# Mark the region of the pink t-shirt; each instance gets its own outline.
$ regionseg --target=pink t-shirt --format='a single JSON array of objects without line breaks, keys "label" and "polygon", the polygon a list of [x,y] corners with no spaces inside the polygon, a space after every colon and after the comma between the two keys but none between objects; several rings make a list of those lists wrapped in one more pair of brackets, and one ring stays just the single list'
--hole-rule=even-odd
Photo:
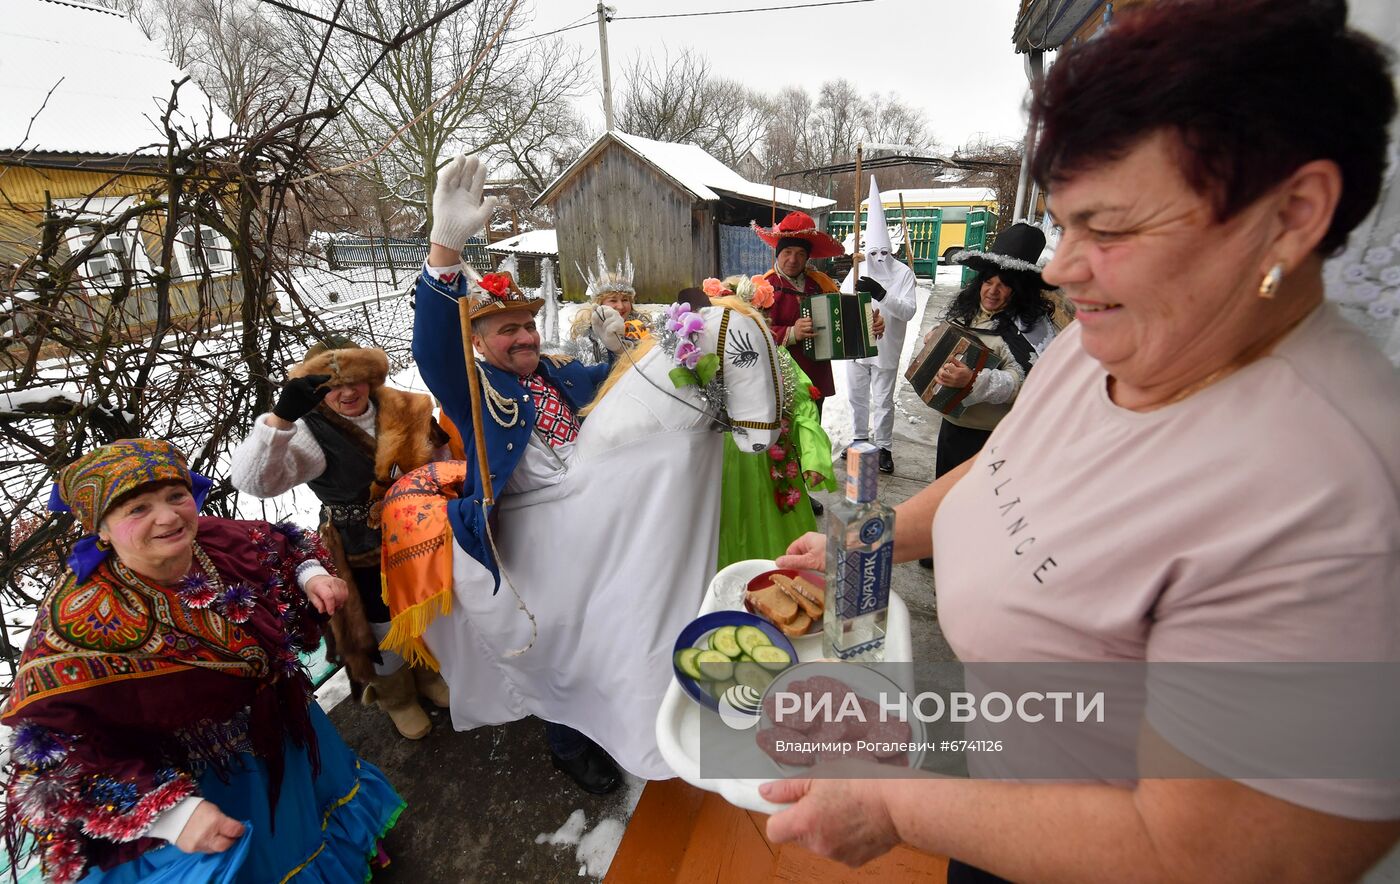
[{"label": "pink t-shirt", "polygon": [[[1400,661],[1400,383],[1392,366],[1330,305],[1323,304],[1268,355],[1181,402],[1144,414],[1118,408],[1107,395],[1105,370],[1082,349],[1079,326],[1069,326],[1040,359],[1008,417],[999,424],[970,471],[941,504],[933,528],[939,622],[951,646],[963,662],[992,661]],[[1322,784],[1279,779],[1262,790],[1308,806],[1349,816],[1400,817],[1400,781],[1383,788],[1372,781]],[[1173,739],[1173,721],[1148,715],[1155,728],[1188,755],[1196,748]]]}]

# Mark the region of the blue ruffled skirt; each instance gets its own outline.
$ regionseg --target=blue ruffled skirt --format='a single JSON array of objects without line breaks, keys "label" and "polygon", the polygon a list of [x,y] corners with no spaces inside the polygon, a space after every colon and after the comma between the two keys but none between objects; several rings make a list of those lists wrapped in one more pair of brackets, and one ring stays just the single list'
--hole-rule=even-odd
[{"label": "blue ruffled skirt", "polygon": [[241,770],[236,762],[227,784],[209,771],[200,778],[201,796],[215,803],[226,815],[244,822],[248,830],[235,846],[220,854],[185,854],[171,843],[106,871],[93,869],[81,880],[82,884],[294,884],[350,884],[370,879],[370,860],[377,856],[377,841],[394,825],[406,804],[375,766],[360,759],[344,742],[322,710],[313,702],[309,711],[319,746],[321,772],[313,777],[307,752],[288,743],[274,829],[268,806],[269,782],[265,764],[253,755],[243,754]]}]

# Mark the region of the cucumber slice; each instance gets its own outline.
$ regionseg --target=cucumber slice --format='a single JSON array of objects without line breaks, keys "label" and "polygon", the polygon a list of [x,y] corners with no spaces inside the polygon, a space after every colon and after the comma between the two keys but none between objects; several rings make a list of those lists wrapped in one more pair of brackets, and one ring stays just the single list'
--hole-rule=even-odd
[{"label": "cucumber slice", "polygon": [[788,667],[792,662],[788,653],[780,648],[769,645],[754,648],[752,655],[755,661],[765,669],[772,672],[778,672]]},{"label": "cucumber slice", "polygon": [[693,679],[703,680],[703,676],[695,661],[702,650],[697,648],[686,648],[676,653],[675,660],[677,667],[684,673]]},{"label": "cucumber slice", "polygon": [[725,626],[717,629],[711,635],[709,644],[711,649],[722,653],[731,659],[739,657],[742,651],[736,638],[736,626]]},{"label": "cucumber slice", "polygon": [[734,661],[725,654],[715,650],[703,650],[695,657],[695,663],[703,679],[709,681],[727,681],[733,676]]},{"label": "cucumber slice", "polygon": [[734,687],[737,683],[732,679],[708,683],[704,685],[705,689],[709,691],[714,698],[718,700],[730,689]]},{"label": "cucumber slice", "polygon": [[754,662],[753,658],[746,653],[742,653],[739,657],[736,662]]},{"label": "cucumber slice", "polygon": [[758,663],[751,663],[741,662],[735,665],[734,678],[738,684],[744,685],[761,694],[775,677],[775,673],[770,672]]},{"label": "cucumber slice", "polygon": [[752,626],[742,626],[737,628],[736,637],[739,644],[744,653],[752,657],[754,648],[762,646],[769,646],[773,644],[768,636],[759,628]]}]

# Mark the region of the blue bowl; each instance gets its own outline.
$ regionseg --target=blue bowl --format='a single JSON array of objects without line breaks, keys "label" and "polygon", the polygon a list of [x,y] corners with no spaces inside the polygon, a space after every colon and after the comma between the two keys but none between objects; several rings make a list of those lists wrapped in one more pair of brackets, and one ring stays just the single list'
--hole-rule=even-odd
[{"label": "blue bowl", "polygon": [[681,650],[694,647],[708,648],[708,635],[716,629],[726,626],[753,626],[764,632],[773,645],[787,652],[794,666],[798,661],[797,653],[788,638],[776,627],[765,619],[743,611],[725,610],[712,612],[698,617],[681,630],[673,649],[672,658],[674,676],[684,691],[692,700],[713,711],[718,711],[718,700],[707,691],[694,679],[679,669],[675,662],[676,654]]}]

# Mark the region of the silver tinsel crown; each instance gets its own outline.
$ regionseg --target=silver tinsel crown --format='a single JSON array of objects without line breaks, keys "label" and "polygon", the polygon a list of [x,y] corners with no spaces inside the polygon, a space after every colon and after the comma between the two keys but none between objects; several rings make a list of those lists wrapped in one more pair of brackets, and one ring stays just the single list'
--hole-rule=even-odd
[{"label": "silver tinsel crown", "polygon": [[587,283],[586,296],[592,301],[604,292],[619,292],[635,296],[636,292],[633,286],[634,268],[630,258],[630,252],[625,252],[624,260],[610,269],[601,246],[597,251],[597,269],[577,266]]}]

